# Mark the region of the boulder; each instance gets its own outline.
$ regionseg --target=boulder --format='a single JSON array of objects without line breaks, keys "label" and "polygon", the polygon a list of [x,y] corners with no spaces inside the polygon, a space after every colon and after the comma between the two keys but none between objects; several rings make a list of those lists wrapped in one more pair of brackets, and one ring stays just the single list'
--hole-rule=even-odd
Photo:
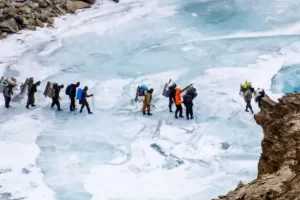
[{"label": "boulder", "polygon": [[50,24],[54,24],[54,19],[50,17],[47,18],[47,23]]},{"label": "boulder", "polygon": [[40,8],[47,8],[48,4],[47,5],[46,1],[43,0],[39,0],[37,1]]},{"label": "boulder", "polygon": [[89,8],[90,6],[91,5],[87,3],[82,1],[73,1],[73,2],[75,5],[76,9],[78,9]]},{"label": "boulder", "polygon": [[71,13],[75,13],[76,9],[76,7],[74,3],[72,1],[68,0],[66,3],[66,6],[67,12]]},{"label": "boulder", "polygon": [[9,35],[5,32],[3,32],[2,34],[1,32],[0,39],[3,39],[7,37]]},{"label": "boulder", "polygon": [[1,2],[0,3],[0,9],[2,9],[6,7],[5,3]]},{"label": "boulder", "polygon": [[36,29],[37,28],[33,25],[29,25],[26,27],[28,30],[35,31]]},{"label": "boulder", "polygon": [[19,28],[17,23],[15,19],[14,18],[10,18],[10,19],[4,21],[0,23],[0,29],[2,32],[15,33],[19,31]]}]

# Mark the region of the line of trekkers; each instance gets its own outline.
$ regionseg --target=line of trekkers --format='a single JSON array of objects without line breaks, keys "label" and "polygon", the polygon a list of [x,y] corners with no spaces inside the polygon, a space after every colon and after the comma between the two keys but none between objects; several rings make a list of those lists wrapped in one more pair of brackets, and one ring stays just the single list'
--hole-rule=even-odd
[{"label": "line of trekkers", "polygon": [[[172,106],[174,102],[176,106],[175,117],[175,118],[179,118],[177,117],[184,118],[183,113],[182,102],[185,106],[186,110],[186,116],[187,120],[192,119],[194,118],[193,111],[193,101],[194,99],[197,95],[196,90],[193,86],[192,84],[188,85],[187,87],[182,90],[181,89],[177,87],[176,83],[175,83],[170,80],[168,84],[167,82],[163,91],[162,95],[168,98],[169,100],[169,111],[172,112]],[[150,112],[151,108],[152,94],[154,90],[152,88],[148,91],[148,87],[144,84],[140,86],[138,86],[135,101],[137,101],[139,96],[140,97],[144,97],[143,102],[143,106],[142,110],[144,115],[145,115],[147,110],[148,115],[152,115]],[[179,112],[179,117],[178,115]]]},{"label": "line of trekkers", "polygon": [[[33,107],[37,105],[35,105],[35,94],[37,91],[37,87],[40,86],[41,81],[34,82],[33,78],[27,78],[24,84],[21,84],[20,91],[17,95],[13,96],[13,90],[17,84],[15,78],[6,78],[2,77],[0,80],[0,91],[2,90],[5,101],[5,107],[7,108],[11,107],[10,104],[11,101],[18,102],[22,99],[25,94],[26,88],[28,93],[27,97],[27,101],[26,108],[29,109],[31,108],[29,106]],[[70,84],[66,89],[65,93],[69,96],[70,100],[70,111],[75,111],[76,109],[75,98],[79,100],[79,104],[81,104],[80,114],[85,106],[87,109],[89,114],[93,114],[90,110],[89,104],[86,98],[93,96],[93,94],[89,95],[87,93],[89,87],[85,86],[84,89],[78,88],[80,85],[80,81],[75,84]],[[51,108],[56,105],[58,111],[62,111],[60,104],[60,90],[64,88],[64,85],[58,85],[57,83],[53,83],[47,82],[46,89],[45,87],[44,94],[45,96],[51,98],[52,100]]]},{"label": "line of trekkers", "polygon": [[[172,107],[173,103],[176,105],[175,118],[184,118],[182,104],[184,104],[186,111],[186,116],[187,120],[194,118],[193,111],[193,101],[197,95],[196,89],[190,84],[182,90],[178,88],[176,84],[170,80],[165,86],[162,95],[169,99],[169,111],[172,112]],[[26,107],[28,109],[35,106],[35,93],[37,92],[37,88],[41,83],[40,81],[34,82],[33,78],[27,78],[24,84],[21,84],[19,93],[13,97],[13,90],[17,84],[15,78],[6,78],[2,77],[0,80],[0,92],[2,89],[5,100],[5,107],[9,109],[11,101],[16,102],[20,102],[24,95],[27,87],[28,95]],[[70,111],[76,111],[76,102],[75,97],[81,105],[80,114],[85,106],[90,114],[92,115],[87,98],[93,96],[93,94],[89,95],[87,94],[88,88],[86,85],[83,89],[79,88],[80,82],[68,85],[64,93],[70,97]],[[263,97],[267,96],[264,90],[259,88],[256,92],[250,82],[246,80],[243,84],[240,85],[240,95],[243,96],[246,103],[246,112],[249,112],[248,109],[253,113],[251,102],[253,95],[260,108]],[[142,85],[137,87],[135,102],[142,98],[143,102],[143,106],[142,110],[144,115],[146,115],[146,110],[148,115],[153,115],[149,112],[154,109],[154,105],[151,104],[153,91],[154,91],[152,87],[149,91],[147,85]],[[60,90],[64,88],[64,85],[59,85],[56,83],[51,83],[48,81],[43,94],[52,99],[51,107],[57,106],[57,110],[61,112],[60,99]]]}]

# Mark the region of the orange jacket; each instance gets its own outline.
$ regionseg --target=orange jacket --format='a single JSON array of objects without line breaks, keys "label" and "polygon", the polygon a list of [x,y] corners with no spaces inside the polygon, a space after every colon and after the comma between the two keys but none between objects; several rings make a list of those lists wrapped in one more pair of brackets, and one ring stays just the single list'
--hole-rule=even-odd
[{"label": "orange jacket", "polygon": [[180,88],[176,88],[175,91],[175,104],[177,105],[181,105],[182,101],[181,97],[180,93],[181,95],[181,89]]}]

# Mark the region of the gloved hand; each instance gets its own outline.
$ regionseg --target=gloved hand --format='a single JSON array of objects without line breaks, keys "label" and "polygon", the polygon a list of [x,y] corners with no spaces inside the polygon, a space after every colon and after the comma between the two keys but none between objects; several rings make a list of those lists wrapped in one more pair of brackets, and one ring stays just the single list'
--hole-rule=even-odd
[{"label": "gloved hand", "polygon": [[93,96],[93,94],[90,95]]}]

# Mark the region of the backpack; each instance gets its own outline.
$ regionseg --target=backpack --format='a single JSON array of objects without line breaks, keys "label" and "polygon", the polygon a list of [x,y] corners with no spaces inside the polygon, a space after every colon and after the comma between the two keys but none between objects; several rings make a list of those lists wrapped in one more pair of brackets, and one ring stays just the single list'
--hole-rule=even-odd
[{"label": "backpack", "polygon": [[145,96],[146,91],[148,91],[148,87],[147,86],[143,84],[143,86],[142,84],[139,90],[139,96]]},{"label": "backpack", "polygon": [[70,95],[71,85],[68,85],[65,92],[67,94],[65,95]]},{"label": "backpack", "polygon": [[77,92],[76,99],[81,100],[82,100],[82,94],[83,90],[80,88],[78,88]]}]

